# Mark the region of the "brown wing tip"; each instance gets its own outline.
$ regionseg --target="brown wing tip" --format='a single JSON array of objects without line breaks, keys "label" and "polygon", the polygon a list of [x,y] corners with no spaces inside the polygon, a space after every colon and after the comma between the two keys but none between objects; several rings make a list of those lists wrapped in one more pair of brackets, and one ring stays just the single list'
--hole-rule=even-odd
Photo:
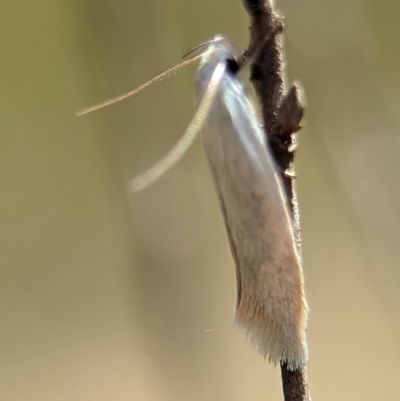
[{"label": "brown wing tip", "polygon": [[294,320],[296,324],[280,323],[271,318],[262,301],[257,296],[242,291],[239,303],[236,308],[235,321],[257,351],[274,366],[282,362],[287,363],[289,370],[296,370],[304,366],[308,358],[307,343],[305,333],[307,314],[307,306],[304,300],[301,316],[297,316]]}]

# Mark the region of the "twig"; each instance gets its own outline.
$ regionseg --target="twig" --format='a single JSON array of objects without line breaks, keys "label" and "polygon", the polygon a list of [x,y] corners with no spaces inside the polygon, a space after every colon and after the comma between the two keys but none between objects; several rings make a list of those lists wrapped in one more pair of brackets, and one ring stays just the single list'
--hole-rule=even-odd
[{"label": "twig", "polygon": [[[298,252],[301,258],[301,244],[299,215],[294,184],[294,171],[293,166],[294,152],[296,145],[296,133],[300,128],[300,121],[303,115],[303,106],[301,101],[299,88],[294,84],[285,95],[284,70],[282,40],[283,24],[282,19],[274,10],[272,0],[242,0],[250,16],[251,21],[250,32],[251,37],[248,53],[262,44],[263,48],[256,60],[252,65],[250,79],[255,89],[261,108],[264,130],[269,142],[277,164],[279,166],[291,209],[294,235]],[[286,363],[281,363],[281,372],[284,401],[312,401],[309,394],[305,367],[294,371],[289,370]],[[272,38],[265,43],[265,39],[273,31]]]}]

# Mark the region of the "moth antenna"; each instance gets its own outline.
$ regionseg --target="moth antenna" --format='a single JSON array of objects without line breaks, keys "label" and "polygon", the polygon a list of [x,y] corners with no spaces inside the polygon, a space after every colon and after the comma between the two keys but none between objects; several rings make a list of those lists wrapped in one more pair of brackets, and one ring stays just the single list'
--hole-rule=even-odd
[{"label": "moth antenna", "polygon": [[206,118],[210,110],[218,88],[226,67],[225,63],[219,63],[215,69],[199,106],[190,124],[183,135],[178,142],[167,155],[157,162],[156,164],[146,171],[132,180],[128,185],[128,190],[135,192],[141,191],[159,178],[171,168],[175,164],[180,160],[196,138],[201,129]]},{"label": "moth antenna", "polygon": [[240,73],[247,70],[248,66],[256,62],[262,51],[267,43],[272,39],[273,35],[283,31],[283,26],[278,24],[278,25],[272,27],[266,35],[261,41],[261,43],[258,43],[255,47],[247,49],[244,53],[244,59],[243,63],[240,67],[239,71]]},{"label": "moth antenna", "polygon": [[90,106],[81,110],[76,113],[77,116],[81,116],[92,112],[110,105],[117,103],[135,95],[157,82],[164,80],[165,78],[169,78],[170,75],[180,69],[197,61],[201,59],[202,55],[198,55],[186,61],[180,63],[174,67],[169,69],[153,78],[135,89],[123,94],[107,100],[96,105]]},{"label": "moth antenna", "polygon": [[[209,46],[210,44],[214,43],[215,40],[214,39],[202,43],[196,46],[185,53],[181,58],[184,59],[190,55],[197,52],[202,49]],[[202,51],[200,55],[205,55],[203,54],[207,53],[207,50],[203,51]]]}]

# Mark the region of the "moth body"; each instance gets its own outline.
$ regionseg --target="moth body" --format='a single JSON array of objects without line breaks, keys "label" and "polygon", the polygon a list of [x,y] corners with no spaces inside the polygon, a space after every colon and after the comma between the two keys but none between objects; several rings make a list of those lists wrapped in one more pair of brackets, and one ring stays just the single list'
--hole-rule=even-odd
[{"label": "moth body", "polygon": [[[251,99],[237,75],[241,53],[229,40],[219,36],[212,40],[202,55],[194,57],[163,73],[134,90],[81,111],[79,115],[86,114],[130,97],[185,65],[189,64],[201,57],[202,61],[196,76],[196,97],[198,108],[192,122],[174,148],[162,159],[127,185],[129,190],[140,191],[159,178],[180,159],[200,132],[202,137],[219,200],[236,268],[237,296],[235,311],[235,321],[261,355],[274,364],[285,361],[289,369],[293,370],[304,366],[308,356],[305,332],[308,308],[304,295],[302,268],[296,249],[287,199],[281,181]],[[193,50],[206,47],[202,44]]]},{"label": "moth body", "polygon": [[[201,130],[201,134],[220,203],[236,268],[237,296],[235,311],[235,321],[261,355],[274,364],[286,361],[290,369],[296,369],[304,365],[308,357],[305,333],[307,314],[307,305],[304,295],[302,270],[293,235],[288,204],[283,187],[250,97],[240,79],[227,68],[219,83],[211,108]],[[232,62],[237,56],[231,46],[226,46],[224,41],[219,38],[210,44],[204,56],[196,77],[196,101],[200,104],[215,68],[222,63]]]}]

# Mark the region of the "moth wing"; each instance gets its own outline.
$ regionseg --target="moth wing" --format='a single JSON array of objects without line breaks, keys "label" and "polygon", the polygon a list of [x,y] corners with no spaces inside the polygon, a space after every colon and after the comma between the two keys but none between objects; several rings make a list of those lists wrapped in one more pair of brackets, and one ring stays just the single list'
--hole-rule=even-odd
[{"label": "moth wing", "polygon": [[302,270],[295,246],[288,207],[282,184],[266,142],[253,106],[241,82],[234,76],[225,74],[202,132],[202,137],[217,190],[236,267],[237,287],[238,291],[235,315],[235,321],[244,331],[257,350],[274,364],[284,361],[293,369],[303,365],[307,358],[305,332],[307,313],[307,306],[304,296]]}]

